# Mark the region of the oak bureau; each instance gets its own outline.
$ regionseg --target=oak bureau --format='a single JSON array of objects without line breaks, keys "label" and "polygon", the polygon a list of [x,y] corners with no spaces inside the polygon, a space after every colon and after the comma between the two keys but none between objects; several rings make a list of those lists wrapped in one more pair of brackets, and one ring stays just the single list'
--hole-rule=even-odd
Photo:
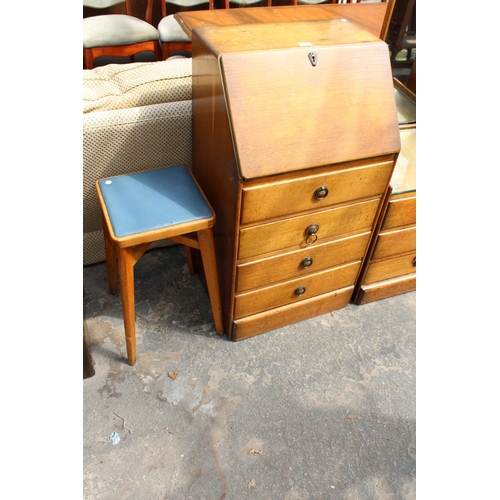
[{"label": "oak bureau", "polygon": [[354,291],[353,302],[361,304],[416,290],[416,95],[398,80],[394,78],[394,89],[400,129],[401,149],[390,183],[390,189],[382,210],[380,221],[374,232],[367,256]]},{"label": "oak bureau", "polygon": [[400,149],[400,139],[388,49],[384,42],[347,19],[201,27],[193,29],[193,172],[216,213],[215,238],[223,308],[224,328],[230,339],[239,340],[344,307],[351,299]]}]

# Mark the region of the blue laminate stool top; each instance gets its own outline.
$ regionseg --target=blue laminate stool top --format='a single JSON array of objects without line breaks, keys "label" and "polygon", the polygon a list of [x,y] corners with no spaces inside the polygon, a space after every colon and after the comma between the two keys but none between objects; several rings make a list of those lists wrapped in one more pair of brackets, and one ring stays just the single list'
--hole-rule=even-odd
[{"label": "blue laminate stool top", "polygon": [[114,232],[116,237],[123,237],[213,216],[212,212],[196,184],[193,180],[186,166],[182,165],[175,166],[103,179],[98,182]]}]

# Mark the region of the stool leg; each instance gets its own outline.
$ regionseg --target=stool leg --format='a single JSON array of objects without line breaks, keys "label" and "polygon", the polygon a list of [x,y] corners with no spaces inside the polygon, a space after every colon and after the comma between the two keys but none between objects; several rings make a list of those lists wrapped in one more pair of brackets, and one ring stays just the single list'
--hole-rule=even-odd
[{"label": "stool leg", "polygon": [[200,249],[207,285],[214,321],[216,331],[219,335],[223,335],[223,329],[222,310],[218,277],[214,242],[212,229],[198,231],[197,233]]},{"label": "stool leg", "polygon": [[118,248],[118,264],[120,280],[120,286],[126,341],[128,364],[132,366],[136,363],[136,336],[135,313],[134,282],[134,267],[136,260],[133,254],[133,248]]},{"label": "stool leg", "polygon": [[115,246],[110,237],[109,230],[106,222],[103,217],[103,230],[105,249],[107,271],[108,285],[110,293],[114,295],[117,291],[117,256]]},{"label": "stool leg", "polygon": [[186,254],[186,257],[190,274],[190,275],[194,276],[195,274],[194,260],[193,257],[192,250],[189,246],[184,246]]}]

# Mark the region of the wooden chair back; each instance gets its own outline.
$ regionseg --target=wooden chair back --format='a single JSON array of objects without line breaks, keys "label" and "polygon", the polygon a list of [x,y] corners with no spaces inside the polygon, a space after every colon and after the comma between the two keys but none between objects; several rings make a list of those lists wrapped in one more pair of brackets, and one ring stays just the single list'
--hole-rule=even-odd
[{"label": "wooden chair back", "polygon": [[[158,39],[137,43],[133,43],[122,45],[108,45],[100,47],[83,48],[84,67],[87,69],[92,69],[96,58],[103,56],[116,57],[129,57],[133,63],[135,54],[147,51],[152,51],[155,55],[155,60],[161,60],[161,54],[160,45]],[[132,13],[132,0],[83,0],[83,7],[88,7],[96,9],[107,9],[116,5],[125,3],[125,11],[127,16],[134,17]],[[146,10],[144,22],[151,24],[151,22],[147,20],[152,18],[153,0],[147,0]]]}]

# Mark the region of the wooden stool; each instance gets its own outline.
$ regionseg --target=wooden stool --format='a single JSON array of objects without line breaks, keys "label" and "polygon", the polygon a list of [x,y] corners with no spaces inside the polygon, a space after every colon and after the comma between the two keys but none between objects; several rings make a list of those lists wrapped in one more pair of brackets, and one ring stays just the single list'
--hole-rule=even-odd
[{"label": "wooden stool", "polygon": [[109,291],[114,295],[117,291],[116,266],[117,259],[120,279],[122,304],[128,363],[134,366],[136,359],[135,306],[134,297],[134,266],[153,242],[165,238],[183,244],[186,248],[189,270],[194,275],[194,268],[190,248],[195,248],[200,251],[217,334],[223,335],[222,313],[212,227],[215,223],[215,214],[188,168],[184,164],[127,175],[123,175],[100,180],[96,184],[103,215],[103,223]]}]

